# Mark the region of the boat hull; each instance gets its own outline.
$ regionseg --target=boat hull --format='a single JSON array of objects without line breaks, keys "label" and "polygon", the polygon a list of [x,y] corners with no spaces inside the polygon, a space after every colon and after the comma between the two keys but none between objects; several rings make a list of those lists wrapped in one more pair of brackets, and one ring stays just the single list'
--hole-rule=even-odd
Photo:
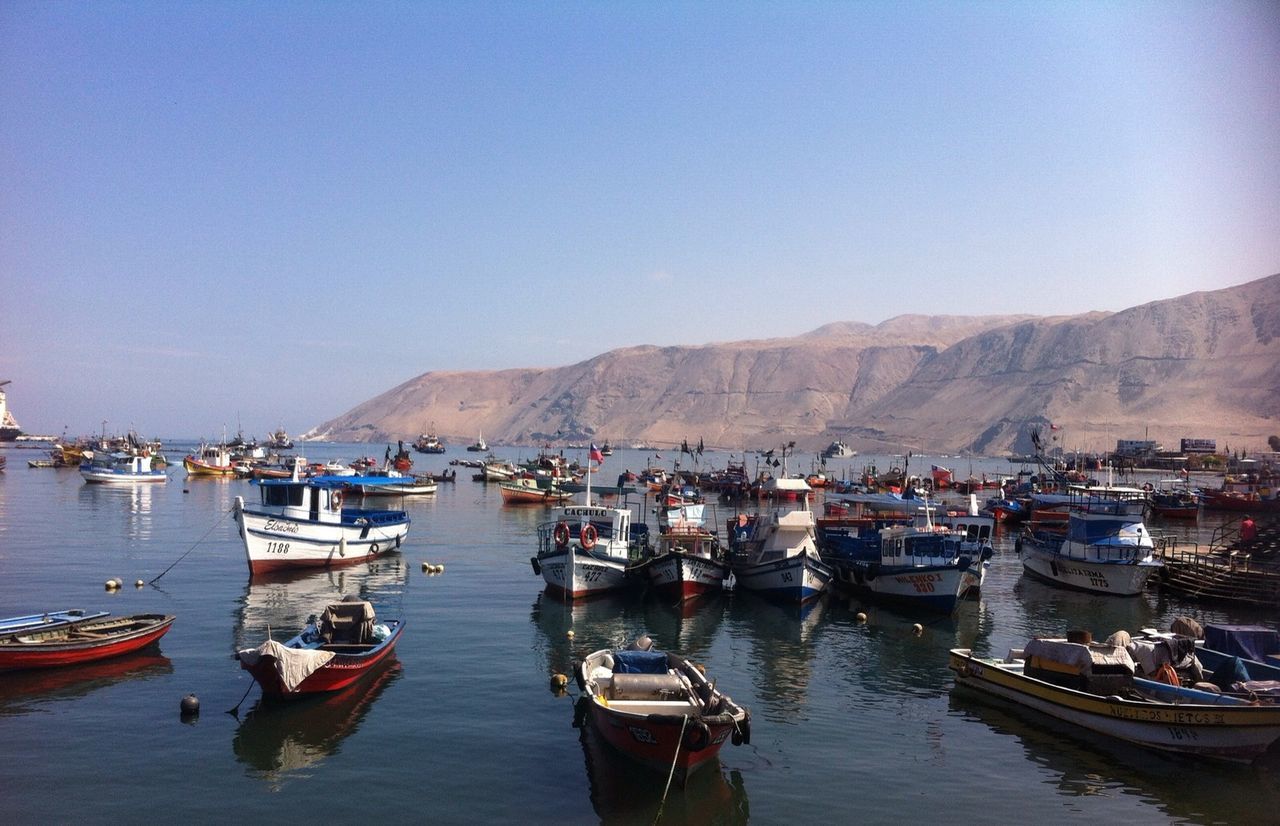
[{"label": "boat hull", "polygon": [[732,573],[727,563],[681,551],[670,551],[644,561],[633,568],[633,572],[643,577],[650,587],[666,598],[681,601],[709,593],[724,590],[726,581]]},{"label": "boat hull", "polygon": [[129,473],[97,468],[93,469],[82,467],[80,472],[85,481],[91,483],[116,484],[165,483],[169,479],[164,471],[156,471],[140,473]]},{"label": "boat hull", "polygon": [[596,729],[612,747],[632,759],[660,772],[671,771],[674,763],[675,771],[684,777],[716,758],[725,742],[731,738],[735,726],[731,723],[707,723],[706,747],[693,748],[696,729],[676,715],[636,714],[612,711],[593,697],[589,701],[591,720]]},{"label": "boat hull", "polygon": [[946,613],[954,611],[960,600],[976,587],[980,588],[982,575],[956,565],[906,566],[882,566],[870,563],[848,562],[834,565],[838,583],[858,595],[901,606]]},{"label": "boat hull", "polygon": [[[575,545],[534,558],[535,567],[543,577],[548,588],[558,596],[570,598],[581,598],[626,588],[629,583],[626,560],[614,557],[604,557],[584,551]],[[570,559],[574,567],[570,583]]]},{"label": "boat hull", "polygon": [[1236,761],[1252,761],[1264,753],[1280,736],[1280,706],[1210,705],[1212,694],[1182,690],[1183,696],[1202,695],[1205,701],[1156,704],[1090,694],[1029,677],[1018,670],[997,666],[993,661],[976,658],[966,649],[951,650],[949,666],[955,673],[956,685],[1016,703],[1095,732],[1159,750]]},{"label": "boat hull", "polygon": [[388,621],[387,625],[392,625],[392,632],[384,642],[364,655],[338,655],[309,675],[291,692],[285,688],[275,667],[274,657],[263,656],[252,666],[241,660],[242,669],[248,671],[261,686],[264,696],[280,699],[338,691],[377,671],[382,664],[390,660],[404,626],[403,621]]},{"label": "boat hull", "polygon": [[341,566],[367,561],[398,549],[407,535],[410,521],[407,516],[394,520],[366,521],[361,525],[358,513],[345,514],[343,523],[322,523],[296,519],[249,509],[238,496],[235,501],[234,511],[251,573],[256,574],[289,569]]},{"label": "boat hull", "polygon": [[235,475],[234,465],[219,465],[209,464],[186,456],[182,462],[188,476],[214,476],[223,477]]},{"label": "boat hull", "polygon": [[1085,560],[1058,553],[1027,541],[1022,549],[1024,570],[1034,577],[1051,584],[1075,590],[1123,596],[1135,596],[1143,592],[1150,577],[1161,567],[1159,563],[1133,562],[1110,562]]},{"label": "boat hull", "polygon": [[731,566],[739,586],[765,597],[786,602],[803,603],[822,595],[833,578],[833,571],[829,565],[805,552],[773,561]]},{"label": "boat hull", "polygon": [[[19,643],[0,645],[0,671],[8,671],[71,666],[129,654],[156,642],[168,632],[175,618],[170,615],[141,615],[119,620],[108,619],[79,623],[60,629],[52,629],[54,634],[66,634],[65,639],[51,639],[47,642]],[[107,623],[132,620],[138,626],[115,633],[103,630]]]}]

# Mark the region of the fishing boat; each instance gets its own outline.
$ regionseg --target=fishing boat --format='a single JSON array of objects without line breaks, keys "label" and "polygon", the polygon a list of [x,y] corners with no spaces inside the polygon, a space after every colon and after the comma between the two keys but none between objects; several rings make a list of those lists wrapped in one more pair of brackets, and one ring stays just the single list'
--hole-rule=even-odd
[{"label": "fishing boat", "polygon": [[1035,639],[1003,658],[976,657],[970,649],[951,649],[948,667],[955,672],[955,686],[1022,705],[1091,731],[1154,749],[1202,757],[1249,762],[1264,754],[1280,737],[1280,705],[1249,700],[1227,694],[1179,686],[1135,676],[1135,662],[1124,647],[1089,641],[1087,633],[1083,639]]},{"label": "fishing boat", "polygon": [[446,452],[446,447],[436,434],[433,425],[430,431],[426,433],[420,434],[413,444],[414,449],[419,452],[426,454],[442,454]]},{"label": "fishing boat", "polygon": [[483,438],[482,432],[478,434],[477,442],[467,446],[466,450],[470,452],[489,452],[489,447]]},{"label": "fishing boat", "polygon": [[750,744],[750,713],[725,694],[694,665],[682,657],[653,649],[649,637],[642,637],[626,649],[602,649],[586,656],[577,666],[576,679],[584,697],[591,724],[613,748],[655,771],[675,776],[682,785],[690,774],[714,759],[727,740],[735,745]]},{"label": "fishing boat", "polygon": [[1141,488],[1081,485],[1069,487],[1068,522],[1065,537],[1050,531],[1025,530],[1016,544],[1022,554],[1024,571],[1034,577],[1059,586],[1088,592],[1131,596],[1142,593],[1148,581],[1164,564],[1154,556],[1154,542],[1142,521],[1147,495]]},{"label": "fishing boat", "polygon": [[122,617],[102,617],[66,623],[54,623],[45,627],[28,627],[0,632],[0,671],[68,666],[82,664],[135,652],[157,641],[167,633],[175,619],[173,615],[141,614]]},{"label": "fishing boat", "polygon": [[[738,585],[767,597],[802,604],[825,591],[833,576],[830,566],[821,560],[817,546],[814,515],[809,506],[809,486],[804,480],[784,477],[768,479],[763,491],[774,500],[772,506],[752,515],[742,514],[730,526],[730,563]],[[788,494],[800,503],[799,508],[788,510],[777,505],[778,494]]]},{"label": "fishing boat", "polygon": [[20,427],[7,407],[6,393],[3,389],[6,385],[10,384],[11,380],[0,381],[0,442],[14,442],[22,433]]},{"label": "fishing boat", "polygon": [[119,452],[115,453],[94,455],[92,459],[81,464],[80,473],[87,483],[123,484],[146,483],[165,483],[168,478],[165,470],[153,468],[151,456]]},{"label": "fishing boat", "polygon": [[907,607],[951,613],[963,598],[975,597],[980,593],[986,569],[994,552],[989,540],[969,539],[965,526],[954,531],[941,524],[934,525],[931,520],[926,525],[896,524],[870,530],[860,535],[830,534],[825,538],[823,559],[831,565],[837,582],[855,594]]},{"label": "fishing boat", "polygon": [[385,469],[344,478],[347,490],[354,495],[369,496],[400,496],[434,494],[438,489],[437,482],[430,476],[406,474],[394,469]]},{"label": "fishing boat", "polygon": [[404,511],[345,507],[343,486],[350,481],[344,477],[316,477],[302,479],[296,475],[288,480],[268,479],[251,482],[259,488],[259,503],[246,506],[243,496],[235,496],[233,508],[251,574],[289,568],[343,565],[364,561],[399,548],[407,534],[411,520]]},{"label": "fishing boat", "polygon": [[857,451],[853,450],[845,443],[841,440],[836,440],[823,450],[822,457],[829,459],[837,459],[850,458],[857,455]]},{"label": "fishing boat", "polygon": [[235,468],[231,453],[226,445],[211,445],[202,443],[195,452],[184,457],[183,464],[188,476],[235,476]]},{"label": "fishing boat", "polygon": [[67,609],[36,614],[0,619],[0,634],[7,634],[24,631],[45,629],[65,626],[72,623],[98,619],[108,616],[110,612],[87,612],[82,609]]},{"label": "fishing boat", "polygon": [[319,616],[311,615],[301,633],[283,643],[270,639],[255,648],[242,649],[236,653],[242,669],[248,671],[262,688],[264,696],[275,698],[293,697],[341,690],[374,671],[377,666],[389,660],[404,628],[403,620],[379,620],[369,602],[348,596],[342,601],[329,604]]},{"label": "fishing boat", "polygon": [[[542,576],[548,588],[567,599],[580,598],[622,589],[629,585],[628,566],[639,557],[648,540],[648,527],[642,523],[634,524],[631,509],[624,507],[608,507],[592,504],[570,504],[553,510],[553,518],[537,527],[537,554],[530,559],[534,573]],[[590,501],[589,490],[584,499]]]},{"label": "fishing boat", "polygon": [[522,476],[499,482],[499,489],[504,505],[546,505],[567,502],[572,499],[573,494],[554,485],[551,479],[528,476]]},{"label": "fishing boat", "polygon": [[282,427],[271,433],[266,444],[266,448],[270,450],[291,450],[294,446],[294,442],[288,435],[285,429]]},{"label": "fishing boat", "polygon": [[1149,491],[1151,513],[1166,519],[1197,520],[1200,508],[1199,498],[1184,480],[1162,480],[1161,484]]},{"label": "fishing boat", "polygon": [[732,575],[727,553],[714,534],[701,525],[688,524],[672,526],[660,532],[652,549],[645,549],[641,558],[629,567],[629,575],[646,583],[665,598],[676,601],[691,599],[703,594],[722,591],[731,587]]}]

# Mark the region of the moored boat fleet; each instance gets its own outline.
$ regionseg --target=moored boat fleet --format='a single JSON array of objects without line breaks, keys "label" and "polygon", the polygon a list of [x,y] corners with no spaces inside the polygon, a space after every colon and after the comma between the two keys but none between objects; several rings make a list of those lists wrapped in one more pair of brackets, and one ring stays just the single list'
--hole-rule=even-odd
[{"label": "moored boat fleet", "polygon": [[[894,467],[885,483],[844,486],[799,475],[706,477],[654,468],[593,491],[603,455],[592,447],[581,492],[577,469],[546,454],[530,465],[512,463],[510,477],[496,480],[503,503],[547,506],[547,516],[531,531],[532,567],[552,595],[571,601],[624,590],[649,590],[669,603],[741,589],[783,604],[807,605],[833,590],[914,612],[947,614],[982,594],[1000,518],[978,507],[978,487],[969,487],[968,502],[943,497],[936,472],[928,485]],[[1263,658],[1226,657],[1187,636],[1150,632],[1151,645],[1166,647],[1177,682],[1150,665],[1147,649],[1119,637],[1103,645],[1082,637],[1034,640],[998,659],[957,647],[949,656],[956,687],[1021,705],[1098,733],[1159,749],[1228,760],[1255,760],[1280,738],[1280,709],[1265,682],[1274,679]],[[406,496],[440,481],[402,466],[409,453],[402,445],[382,462],[312,466],[299,456],[282,469],[288,476],[255,478],[251,495],[234,497],[233,512],[251,576],[282,570],[355,564],[404,549],[412,521],[407,510],[357,506],[353,497]],[[626,648],[607,648],[584,655],[575,670],[586,716],[607,742],[643,765],[681,777],[711,763],[724,743],[750,743],[751,715],[690,661],[640,641]],[[1123,598],[1140,594],[1164,569],[1159,540],[1145,526],[1155,499],[1150,489],[1081,480],[1034,492],[1039,519],[1026,518],[1015,543],[1026,575],[1054,586]],[[294,637],[238,649],[235,659],[269,698],[344,691],[391,662],[405,622],[380,616],[368,600],[348,599],[324,604]],[[137,650],[160,640],[174,619],[153,614],[122,618],[65,611],[0,621],[0,668],[58,667]],[[144,457],[122,453],[94,457],[102,472],[143,472]],[[1221,678],[1193,680],[1185,653],[1199,653],[1200,673],[1222,669]],[[187,458],[204,461],[204,449]]]}]

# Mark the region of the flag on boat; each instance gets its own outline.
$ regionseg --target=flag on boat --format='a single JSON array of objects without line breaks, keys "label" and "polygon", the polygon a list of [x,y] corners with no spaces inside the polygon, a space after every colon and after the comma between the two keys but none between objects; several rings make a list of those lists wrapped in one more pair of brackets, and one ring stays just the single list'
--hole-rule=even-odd
[{"label": "flag on boat", "polygon": [[604,460],[604,457],[597,445],[593,443],[590,445],[589,460],[602,464]]}]

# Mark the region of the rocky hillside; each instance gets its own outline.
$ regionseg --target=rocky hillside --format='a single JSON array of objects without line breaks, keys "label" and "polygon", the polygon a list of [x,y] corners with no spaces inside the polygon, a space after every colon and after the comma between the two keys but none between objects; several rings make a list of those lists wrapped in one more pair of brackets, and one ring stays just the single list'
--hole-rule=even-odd
[{"label": "rocky hillside", "polygon": [[994,454],[1030,449],[1030,430],[1053,423],[1068,447],[1111,448],[1117,438],[1152,438],[1176,446],[1179,437],[1209,438],[1259,450],[1280,425],[1280,274],[1236,287],[1147,304],[1114,314],[1095,313],[1066,317],[1004,316],[901,316],[874,326],[854,322],[831,324],[796,338],[737,342],[694,347],[636,347],[611,351],[579,364],[549,369],[425,373],[312,430],[311,438],[382,442],[413,438],[431,422],[452,443],[471,442],[479,431],[491,442],[534,443],[549,439],[673,442],[688,439],[736,449],[772,446],[790,438],[806,449],[817,449],[837,437],[864,451],[903,449]]}]

